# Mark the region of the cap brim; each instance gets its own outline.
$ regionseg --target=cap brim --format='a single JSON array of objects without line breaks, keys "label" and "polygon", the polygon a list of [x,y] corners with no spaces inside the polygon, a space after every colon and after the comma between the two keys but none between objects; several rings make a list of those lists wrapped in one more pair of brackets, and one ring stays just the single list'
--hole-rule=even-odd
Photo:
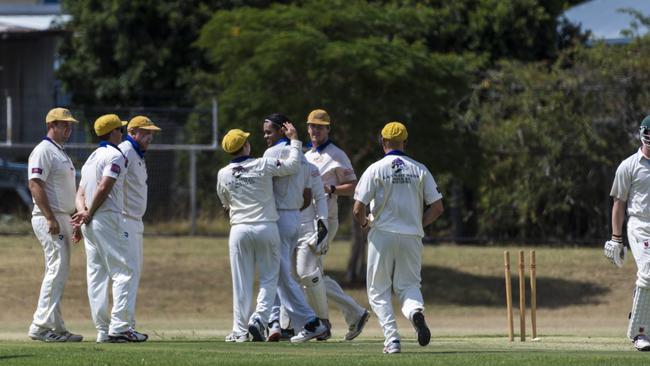
[{"label": "cap brim", "polygon": [[128,121],[121,121],[122,125],[121,123],[121,126],[127,126],[128,125]]},{"label": "cap brim", "polygon": [[311,121],[307,121],[307,124],[324,125],[330,125],[330,122],[326,121],[317,120],[313,120]]},{"label": "cap brim", "polygon": [[154,125],[150,125],[146,126],[132,127],[135,128],[147,130],[154,131],[161,131],[161,128],[158,127]]},{"label": "cap brim", "polygon": [[57,119],[47,122],[46,120],[46,123],[51,123],[59,121],[64,122],[69,122],[78,123],[80,122],[73,118],[60,118],[62,119]]}]

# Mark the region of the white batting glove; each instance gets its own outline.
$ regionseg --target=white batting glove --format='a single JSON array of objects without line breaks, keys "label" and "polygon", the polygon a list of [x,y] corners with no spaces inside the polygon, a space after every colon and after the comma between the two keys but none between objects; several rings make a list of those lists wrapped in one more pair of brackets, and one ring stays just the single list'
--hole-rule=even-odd
[{"label": "white batting glove", "polygon": [[610,240],[605,243],[604,248],[604,255],[608,258],[610,262],[618,267],[622,267],[627,255],[627,247],[621,242]]}]

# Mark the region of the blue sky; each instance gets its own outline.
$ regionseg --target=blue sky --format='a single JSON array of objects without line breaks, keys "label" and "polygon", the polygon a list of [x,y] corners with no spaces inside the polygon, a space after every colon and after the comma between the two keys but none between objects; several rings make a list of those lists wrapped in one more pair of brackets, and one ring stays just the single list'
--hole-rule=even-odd
[{"label": "blue sky", "polygon": [[[650,0],[593,0],[574,7],[565,12],[565,16],[574,23],[582,23],[582,29],[587,29],[591,30],[595,39],[613,39],[622,38],[620,31],[626,28],[630,28],[630,24],[633,19],[630,15],[621,13],[616,10],[623,8],[633,8],[639,10],[645,15],[650,15]],[[639,30],[641,34],[645,34],[648,30],[642,27]]]}]

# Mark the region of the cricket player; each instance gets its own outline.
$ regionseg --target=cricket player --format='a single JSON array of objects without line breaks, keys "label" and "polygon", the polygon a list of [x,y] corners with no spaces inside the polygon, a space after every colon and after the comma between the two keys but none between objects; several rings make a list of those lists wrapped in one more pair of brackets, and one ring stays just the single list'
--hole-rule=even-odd
[{"label": "cricket player", "polygon": [[[72,217],[73,225],[81,225],[85,243],[87,266],[87,286],[92,318],[98,333],[97,343],[109,342],[114,343],[147,341],[148,336],[134,330],[130,325],[132,305],[129,303],[134,299],[130,294],[133,288],[134,272],[130,265],[132,260],[128,257],[134,253],[130,247],[129,233],[123,222],[124,202],[124,184],[129,162],[118,146],[122,139],[124,122],[116,115],[110,114],[99,117],[94,124],[94,129],[100,141],[99,146],[89,157],[82,168],[82,176],[76,199],[77,213]],[[109,293],[112,281],[113,309],[109,311]]]},{"label": "cricket player", "polygon": [[[285,160],[266,158],[257,159],[250,157],[251,147],[248,138],[250,134],[238,129],[230,130],[222,139],[222,149],[233,157],[229,164],[218,172],[217,193],[222,204],[229,214],[231,226],[229,238],[229,247],[232,279],[233,283],[233,332],[226,337],[226,342],[245,342],[251,336],[253,341],[265,341],[268,322],[276,294],[280,267],[280,250],[281,242],[277,224],[278,217],[273,192],[273,177],[290,175],[298,173],[300,169],[300,151],[302,144],[297,138],[296,130],[292,124],[286,122],[283,126],[286,136],[291,140],[288,155]],[[251,315],[250,306],[252,298],[255,266],[259,274],[259,291],[255,310]]]},{"label": "cricket player", "polygon": [[[401,122],[390,122],[381,130],[382,146],[385,156],[370,166],[363,174],[355,190],[353,212],[355,219],[365,231],[369,228],[368,242],[367,291],[370,304],[377,315],[384,334],[384,353],[401,353],[400,336],[392,307],[391,288],[395,291],[401,305],[403,315],[411,321],[416,330],[418,342],[421,346],[426,346],[430,340],[430,331],[425,323],[423,298],[420,290],[421,276],[421,261],[423,228],[435,221],[443,212],[442,196],[439,192],[435,181],[427,167],[404,154],[404,149],[408,135],[406,127]],[[366,215],[366,205],[370,205],[370,214]]]},{"label": "cricket player", "polygon": [[627,249],[623,243],[623,226],[626,209],[628,214],[627,229],[627,238],[638,269],[634,295],[627,335],[638,351],[650,351],[650,341],[646,332],[650,326],[650,197],[648,193],[650,189],[650,115],[640,123],[640,137],[642,145],[638,151],[626,159],[618,166],[610,194],[613,198],[612,217],[612,238],[604,244],[604,254],[616,266],[621,267],[626,256]]},{"label": "cricket player", "polygon": [[[326,111],[321,109],[316,109],[309,114],[307,120],[309,134],[311,142],[311,149],[304,153],[308,161],[318,167],[325,192],[328,196],[328,237],[329,245],[333,242],[339,226],[337,196],[352,196],[354,191],[357,180],[354,170],[347,155],[329,139],[330,125],[330,117]],[[349,330],[344,339],[349,341],[357,337],[362,331],[369,318],[369,312],[343,291],[339,284],[329,276],[323,276],[328,299],[335,303],[342,311]],[[320,256],[321,271],[323,271],[322,264],[325,256]]]},{"label": "cricket player", "polygon": [[79,123],[66,108],[53,108],[46,116],[47,134],[31,153],[28,162],[29,188],[33,197],[32,227],[43,248],[45,260],[45,271],[38,302],[28,334],[31,339],[49,342],[80,342],[83,336],[67,332],[61,312],[61,300],[69,271],[71,243],[73,235],[70,219],[75,210],[76,171],[70,158],[64,150],[63,145],[71,135],[73,123]]},{"label": "cricket player", "polygon": [[129,243],[128,248],[131,252],[126,259],[131,261],[130,266],[133,272],[131,282],[132,288],[128,291],[129,301],[129,324],[131,328],[135,328],[135,314],[136,300],[143,263],[143,234],[144,228],[142,218],[146,211],[148,187],[147,182],[148,175],[144,157],[147,150],[154,137],[155,133],[161,131],[148,117],[142,116],[133,117],[127,126],[128,133],[126,139],[118,146],[129,162],[129,166],[125,174],[124,189],[123,223],[125,232],[129,234],[127,238]]},{"label": "cricket player", "polygon": [[[301,331],[290,340],[295,343],[302,342],[322,336],[328,331],[327,326],[323,324],[310,307],[301,288],[292,277],[292,262],[293,254],[297,244],[299,232],[300,209],[304,208],[311,199],[311,190],[306,190],[310,174],[309,165],[304,156],[299,154],[300,167],[297,173],[273,178],[273,191],[279,218],[277,222],[281,242],[280,255],[280,269],[278,281],[278,294],[270,317],[268,341],[279,341],[281,337],[280,316],[280,303],[284,306],[292,324],[302,327]],[[287,117],[278,113],[270,114],[264,121],[263,126],[264,139],[269,147],[262,156],[277,161],[283,161],[289,155],[292,148],[289,140],[285,135],[282,127],[285,122],[289,122]]]}]

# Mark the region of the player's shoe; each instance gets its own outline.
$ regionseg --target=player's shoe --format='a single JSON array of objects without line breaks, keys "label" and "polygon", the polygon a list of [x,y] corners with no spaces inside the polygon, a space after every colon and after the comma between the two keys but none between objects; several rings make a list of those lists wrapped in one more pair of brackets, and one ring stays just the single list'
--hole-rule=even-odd
[{"label": "player's shoe", "polygon": [[382,349],[384,354],[388,354],[401,353],[401,347],[400,340],[394,340]]},{"label": "player's shoe", "polygon": [[321,322],[318,318],[306,324],[300,332],[289,340],[293,343],[300,343],[305,342],[310,340],[324,335],[327,331],[327,326]]},{"label": "player's shoe", "polygon": [[344,337],[345,341],[350,341],[357,337],[363,330],[369,318],[370,314],[368,311],[364,309],[364,313],[361,316],[358,321],[353,324],[349,326],[349,331]]},{"label": "player's shoe", "polygon": [[38,331],[32,331],[31,329],[28,335],[32,340],[37,340],[45,342],[65,342],[68,340],[65,336],[57,334],[49,329],[42,329],[42,328]]},{"label": "player's shoe", "polygon": [[321,319],[321,321],[327,328],[327,330],[325,334],[316,338],[319,341],[324,341],[330,338],[331,338],[331,324],[329,320],[327,319]]},{"label": "player's shoe", "polygon": [[140,333],[130,327],[129,329],[123,332],[114,334],[109,334],[109,342],[112,343],[141,342],[145,342],[148,338],[147,334]]},{"label": "player's shoe", "polygon": [[268,329],[268,333],[267,342],[277,342],[281,339],[282,333],[281,327],[279,321],[276,320],[271,322]]},{"label": "player's shoe", "polygon": [[234,333],[229,333],[225,338],[225,342],[231,342],[242,343],[248,341],[248,333],[243,333],[245,334],[238,335]]},{"label": "player's shoe", "polygon": [[266,328],[259,317],[255,317],[255,319],[249,325],[248,330],[253,342],[264,342],[266,339]]},{"label": "player's shoe", "polygon": [[293,328],[286,328],[288,329],[283,328],[282,330],[281,328],[281,340],[290,340],[291,337],[295,336],[295,332]]},{"label": "player's shoe", "polygon": [[102,332],[98,332],[97,334],[96,343],[109,343],[110,341],[110,339],[107,333]]},{"label": "player's shoe", "polygon": [[66,338],[66,342],[80,342],[83,340],[83,336],[78,334],[74,334],[66,330],[66,331],[55,333],[58,335],[62,336]]},{"label": "player's shoe", "polygon": [[419,310],[412,313],[411,321],[416,331],[417,337],[418,342],[420,346],[424,346],[428,345],[430,341],[431,335],[430,331],[426,323],[424,315],[422,311]]},{"label": "player's shoe", "polygon": [[633,342],[635,347],[638,351],[650,351],[650,341],[646,335],[642,334],[640,334],[635,337]]}]

